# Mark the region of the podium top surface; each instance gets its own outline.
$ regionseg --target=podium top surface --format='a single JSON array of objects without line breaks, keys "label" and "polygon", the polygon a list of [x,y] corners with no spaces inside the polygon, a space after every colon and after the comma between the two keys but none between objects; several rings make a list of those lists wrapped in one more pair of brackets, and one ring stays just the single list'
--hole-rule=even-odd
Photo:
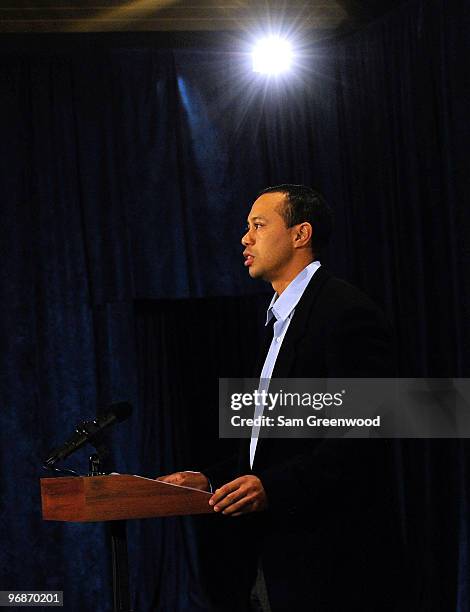
[{"label": "podium top surface", "polygon": [[68,521],[77,522],[119,520],[210,513],[214,513],[213,509],[208,503],[211,493],[188,487],[171,484],[140,476],[115,474],[102,476],[63,477],[41,478],[42,515],[44,520]]}]

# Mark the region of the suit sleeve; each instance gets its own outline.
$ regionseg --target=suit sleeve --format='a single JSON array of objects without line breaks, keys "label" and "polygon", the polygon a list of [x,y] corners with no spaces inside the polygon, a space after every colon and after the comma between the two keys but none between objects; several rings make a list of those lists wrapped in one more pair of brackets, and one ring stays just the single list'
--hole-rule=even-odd
[{"label": "suit sleeve", "polygon": [[239,466],[239,456],[237,452],[226,459],[200,470],[209,480],[212,491],[215,491],[216,489],[240,475],[238,470]]}]

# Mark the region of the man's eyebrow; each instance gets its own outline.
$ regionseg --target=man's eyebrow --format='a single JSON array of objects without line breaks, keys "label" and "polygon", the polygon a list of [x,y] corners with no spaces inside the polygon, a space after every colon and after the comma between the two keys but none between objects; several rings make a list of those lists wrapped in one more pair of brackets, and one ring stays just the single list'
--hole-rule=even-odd
[{"label": "man's eyebrow", "polygon": [[248,223],[251,219],[251,221],[259,220],[266,221],[267,219],[261,216],[255,216],[250,219],[247,219]]}]

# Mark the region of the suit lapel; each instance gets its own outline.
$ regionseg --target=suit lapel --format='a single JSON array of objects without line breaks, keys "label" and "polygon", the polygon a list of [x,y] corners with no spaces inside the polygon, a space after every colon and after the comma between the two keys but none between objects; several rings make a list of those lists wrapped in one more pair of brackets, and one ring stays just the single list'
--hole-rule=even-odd
[{"label": "suit lapel", "polygon": [[295,311],[281,346],[272,375],[273,378],[285,378],[290,376],[293,362],[294,362],[298,340],[303,337],[311,315],[311,311],[323,285],[332,276],[322,265],[315,273],[309,283],[295,309]]},{"label": "suit lapel", "polygon": [[[295,309],[294,315],[290,323],[277,358],[275,366],[273,371],[272,378],[286,378],[291,376],[293,363],[294,363],[298,341],[304,334],[311,316],[312,310],[324,284],[332,276],[325,267],[321,266],[315,273],[309,283]],[[266,330],[256,374],[260,375],[273,335],[272,329],[272,325],[267,325]],[[255,464],[258,463],[260,454],[265,450],[264,445],[265,441],[261,435],[258,442],[255,458]],[[249,458],[249,440],[243,440],[241,447],[241,459]]]}]

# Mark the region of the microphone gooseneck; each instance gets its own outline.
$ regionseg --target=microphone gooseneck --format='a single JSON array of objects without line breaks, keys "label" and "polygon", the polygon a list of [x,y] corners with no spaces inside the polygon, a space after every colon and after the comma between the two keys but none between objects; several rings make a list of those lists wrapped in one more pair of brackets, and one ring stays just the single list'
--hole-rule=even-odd
[{"label": "microphone gooseneck", "polygon": [[99,416],[92,420],[79,423],[76,427],[74,434],[61,446],[53,450],[44,462],[44,467],[51,468],[58,462],[66,458],[89,442],[96,440],[105,429],[117,422],[121,422],[127,419],[132,413],[132,405],[128,402],[120,402],[110,405],[110,410],[106,414]]}]

